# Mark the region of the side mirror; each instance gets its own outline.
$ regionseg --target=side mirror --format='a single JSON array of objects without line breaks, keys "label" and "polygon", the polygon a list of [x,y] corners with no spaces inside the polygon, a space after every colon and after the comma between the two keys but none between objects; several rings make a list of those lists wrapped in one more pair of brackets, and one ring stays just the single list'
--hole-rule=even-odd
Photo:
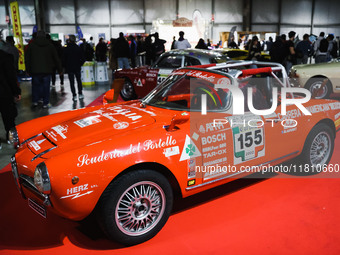
[{"label": "side mirror", "polygon": [[171,132],[176,130],[179,129],[176,125],[182,124],[186,122],[190,119],[190,117],[189,113],[185,112],[180,113],[182,114],[178,114],[174,115],[171,121],[170,125],[165,127],[168,132]]},{"label": "side mirror", "polygon": [[112,90],[107,91],[103,97],[103,102],[104,106],[106,104],[108,104],[108,102],[112,102],[114,98],[114,89],[110,89]]}]

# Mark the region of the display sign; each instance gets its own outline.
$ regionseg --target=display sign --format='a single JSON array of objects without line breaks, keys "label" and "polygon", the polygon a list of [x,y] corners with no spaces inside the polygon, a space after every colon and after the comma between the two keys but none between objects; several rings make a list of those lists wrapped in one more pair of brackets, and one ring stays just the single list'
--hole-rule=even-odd
[{"label": "display sign", "polygon": [[179,18],[178,19],[173,21],[173,27],[192,27],[193,25],[193,21],[183,17]]},{"label": "display sign", "polygon": [[17,42],[16,47],[18,48],[19,54],[18,69],[21,70],[25,70],[24,50],[23,43],[22,33],[21,26],[19,10],[18,2],[16,1],[10,3],[11,12],[12,16],[13,32],[14,37],[17,38]]}]

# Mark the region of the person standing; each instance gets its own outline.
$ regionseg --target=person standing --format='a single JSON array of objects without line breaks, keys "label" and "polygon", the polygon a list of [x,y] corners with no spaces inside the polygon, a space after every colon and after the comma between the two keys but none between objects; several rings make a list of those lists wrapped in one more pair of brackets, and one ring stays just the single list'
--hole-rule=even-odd
[{"label": "person standing", "polygon": [[303,36],[303,40],[298,43],[296,47],[296,56],[297,64],[307,64],[308,60],[309,55],[310,56],[312,49],[311,44],[309,40],[309,36],[308,34],[304,34]]},{"label": "person standing", "polygon": [[15,119],[17,115],[17,110],[15,102],[21,100],[21,91],[18,85],[17,80],[16,72],[14,62],[12,55],[9,54],[2,50],[0,50],[0,110],[2,118],[6,132],[6,139],[8,142],[8,134],[11,128],[15,127]]},{"label": "person standing", "polygon": [[257,61],[260,60],[261,56],[261,46],[259,42],[259,40],[257,36],[253,36],[253,37],[250,44],[249,43],[248,54],[247,60]]},{"label": "person standing", "polygon": [[73,101],[77,101],[77,94],[75,88],[75,83],[74,78],[76,78],[78,91],[78,96],[79,100],[83,100],[84,98],[82,91],[81,72],[81,67],[84,63],[85,62],[85,58],[82,50],[76,43],[76,38],[74,35],[70,35],[69,40],[66,47],[64,48],[63,61],[63,65],[65,68],[65,70],[68,75],[70,83]]},{"label": "person standing", "polygon": [[131,67],[134,68],[136,67],[137,48],[137,44],[135,40],[135,37],[132,35],[129,36],[130,43],[129,48],[130,46],[130,53],[131,63]]},{"label": "person standing", "polygon": [[98,44],[97,43],[95,52],[96,58],[96,60],[99,62],[106,62],[107,58],[107,52],[108,48],[106,43],[105,43],[103,38],[100,38]]},{"label": "person standing", "polygon": [[137,37],[137,66],[143,66],[145,64],[145,60],[142,55],[145,54],[145,43],[143,39],[139,34]]},{"label": "person standing", "polygon": [[118,66],[116,57],[115,56],[115,51],[116,43],[117,39],[111,38],[110,42],[109,55],[109,66],[112,71],[112,74],[116,71]]},{"label": "person standing", "polygon": [[207,45],[205,43],[203,38],[200,38],[196,46],[194,47],[197,49],[208,49]]},{"label": "person standing", "polygon": [[175,49],[176,38],[177,37],[173,36],[173,40],[171,46],[171,50]]},{"label": "person standing", "polygon": [[79,47],[83,50],[84,56],[86,61],[91,61],[89,62],[93,61],[94,53],[93,47],[88,43],[87,43],[85,38],[81,38],[82,42]]},{"label": "person standing", "polygon": [[145,52],[146,50],[145,59],[145,63],[146,65],[150,65],[153,64],[154,58],[154,51],[153,51],[151,35],[148,35],[145,39]]},{"label": "person standing", "polygon": [[161,39],[160,40],[159,35],[157,31],[154,35],[155,40],[152,46],[154,53],[154,60],[156,61],[159,57],[161,54],[165,52],[165,48],[164,44],[166,43],[166,40]]},{"label": "person standing", "polygon": [[93,50],[95,45],[95,43],[94,45],[93,38],[91,35],[89,42],[89,44],[92,48]]},{"label": "person standing", "polygon": [[129,62],[128,60],[130,57],[130,51],[129,44],[125,38],[123,33],[121,31],[119,34],[119,37],[116,42],[115,53],[117,60],[119,69],[125,69],[130,68]]},{"label": "person standing", "polygon": [[[52,40],[51,39],[51,38],[49,34],[48,37],[51,41],[52,44],[55,48],[57,52],[57,54],[61,63],[62,60],[63,54],[63,49],[61,40],[56,41]],[[56,80],[56,76],[57,68],[55,67],[51,77],[52,81],[52,88],[56,87],[55,86]],[[59,73],[60,83],[62,89],[63,91],[64,81],[64,75],[62,72],[60,75]]]},{"label": "person standing", "polygon": [[295,64],[296,64],[296,56],[294,44],[294,41],[296,33],[294,31],[290,31],[288,34],[289,39],[286,43],[286,44],[288,50],[288,54],[286,58],[285,63],[286,72],[289,73],[291,67]]},{"label": "person standing", "polygon": [[184,32],[182,31],[179,32],[179,38],[177,42],[176,40],[175,47],[177,49],[184,49],[191,48],[191,44],[189,43],[187,39],[184,39]]},{"label": "person standing", "polygon": [[15,46],[15,42],[13,36],[7,36],[6,38],[6,42],[4,46],[3,45],[3,50],[9,54],[11,54],[13,56],[14,64],[16,72],[18,72],[18,66],[19,56],[19,52],[17,48]]},{"label": "person standing", "polygon": [[328,43],[327,58],[327,62],[332,60],[332,56],[331,51],[332,53],[334,45],[333,41],[334,43],[333,39],[334,41],[334,36],[333,34],[329,34],[326,39],[327,39]]},{"label": "person standing", "polygon": [[43,108],[47,108],[51,107],[49,102],[50,98],[50,88],[51,76],[56,66],[60,75],[62,73],[62,69],[60,61],[56,50],[50,41],[46,37],[45,31],[38,31],[36,38],[31,42],[27,48],[25,55],[25,61],[27,73],[32,76],[32,106],[34,107],[38,106],[38,102],[42,97],[43,101]]}]

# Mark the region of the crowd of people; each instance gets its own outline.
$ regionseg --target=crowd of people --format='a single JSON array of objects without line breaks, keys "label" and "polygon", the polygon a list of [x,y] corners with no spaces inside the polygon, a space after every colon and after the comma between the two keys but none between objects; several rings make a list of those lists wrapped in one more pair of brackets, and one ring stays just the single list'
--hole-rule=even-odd
[{"label": "crowd of people", "polygon": [[[88,42],[83,37],[78,44],[74,35],[69,36],[67,43],[63,46],[61,40],[55,41],[43,31],[35,32],[25,49],[25,62],[27,74],[32,77],[32,107],[37,107],[40,103],[43,108],[50,108],[50,86],[55,89],[56,83],[56,73],[59,73],[61,90],[63,90],[64,82],[64,72],[68,74],[73,101],[84,99],[81,77],[81,67],[85,61],[92,61],[107,62],[108,57],[110,68],[114,71],[118,69],[134,67],[144,65],[151,65],[165,50],[166,41],[160,38],[157,32],[146,37],[129,35],[127,39],[121,31],[118,38],[112,38],[108,44],[101,37],[95,46],[92,36]],[[248,52],[247,60],[262,60],[261,52],[265,50],[270,53],[271,61],[283,64],[287,71],[295,64],[307,64],[309,57],[315,57],[315,63],[326,62],[338,57],[338,43],[334,39],[334,35],[330,34],[326,37],[324,32],[320,33],[319,37],[312,43],[308,34],[304,34],[302,40],[296,40],[296,32],[292,31],[285,35],[277,36],[275,41],[270,37],[268,41],[260,41],[256,35],[244,45]],[[5,41],[0,43],[0,110],[6,131],[15,126],[14,121],[17,114],[15,104],[21,97],[21,92],[17,80],[19,52],[15,45],[14,36],[7,36]],[[185,49],[193,47],[184,36],[184,32],[180,30],[178,40],[174,36],[170,49]],[[205,43],[204,39],[200,37],[195,49],[213,49],[209,40]],[[227,47],[231,48],[239,48],[239,44],[232,39]],[[219,42],[218,47],[222,44]],[[77,83],[75,87],[75,79]]]},{"label": "crowd of people", "polygon": [[[304,34],[302,40],[296,39],[296,32],[290,30],[288,37],[284,34],[277,36],[275,42],[274,42],[271,36],[268,41],[260,41],[257,36],[253,36],[251,40],[245,44],[245,47],[248,51],[248,60],[262,60],[261,52],[265,50],[269,52],[272,62],[276,62],[284,65],[288,73],[292,65],[301,64],[307,64],[309,58],[313,57],[315,59],[315,63],[327,62],[339,56],[338,50],[339,51],[338,43],[335,39],[333,34],[330,34],[326,37],[324,32],[321,32],[319,36],[315,41],[311,42],[309,34]],[[231,48],[238,48],[235,42]]]}]

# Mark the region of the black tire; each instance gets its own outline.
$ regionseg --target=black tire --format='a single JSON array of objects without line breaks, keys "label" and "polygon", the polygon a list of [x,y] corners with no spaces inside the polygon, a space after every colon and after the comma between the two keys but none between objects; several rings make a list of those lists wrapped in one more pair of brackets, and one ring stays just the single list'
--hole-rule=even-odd
[{"label": "black tire", "polygon": [[136,94],[135,93],[134,87],[130,80],[127,78],[126,77],[124,83],[120,92],[120,94],[123,100],[127,101],[132,100],[137,98]]},{"label": "black tire", "polygon": [[[314,90],[320,88],[325,79],[328,79],[324,77],[316,77],[308,80],[308,81],[306,84],[305,88],[309,90],[313,96],[313,94]],[[330,81],[328,80],[321,94],[314,98],[319,99],[325,99],[329,98],[331,93],[332,93],[332,86]]]},{"label": "black tire", "polygon": [[127,246],[134,245],[147,241],[156,235],[162,228],[168,219],[172,209],[173,199],[173,192],[171,186],[166,178],[161,174],[152,170],[137,170],[139,171],[130,172],[112,181],[103,193],[98,205],[97,218],[100,225],[110,240],[118,242]]},{"label": "black tire", "polygon": [[304,176],[317,174],[321,172],[323,168],[328,164],[332,156],[334,148],[334,139],[335,139],[333,130],[329,126],[324,123],[319,123],[310,131],[305,142],[303,150],[301,154],[298,158],[294,160],[298,167],[296,169],[295,173],[291,173],[291,174]]}]

